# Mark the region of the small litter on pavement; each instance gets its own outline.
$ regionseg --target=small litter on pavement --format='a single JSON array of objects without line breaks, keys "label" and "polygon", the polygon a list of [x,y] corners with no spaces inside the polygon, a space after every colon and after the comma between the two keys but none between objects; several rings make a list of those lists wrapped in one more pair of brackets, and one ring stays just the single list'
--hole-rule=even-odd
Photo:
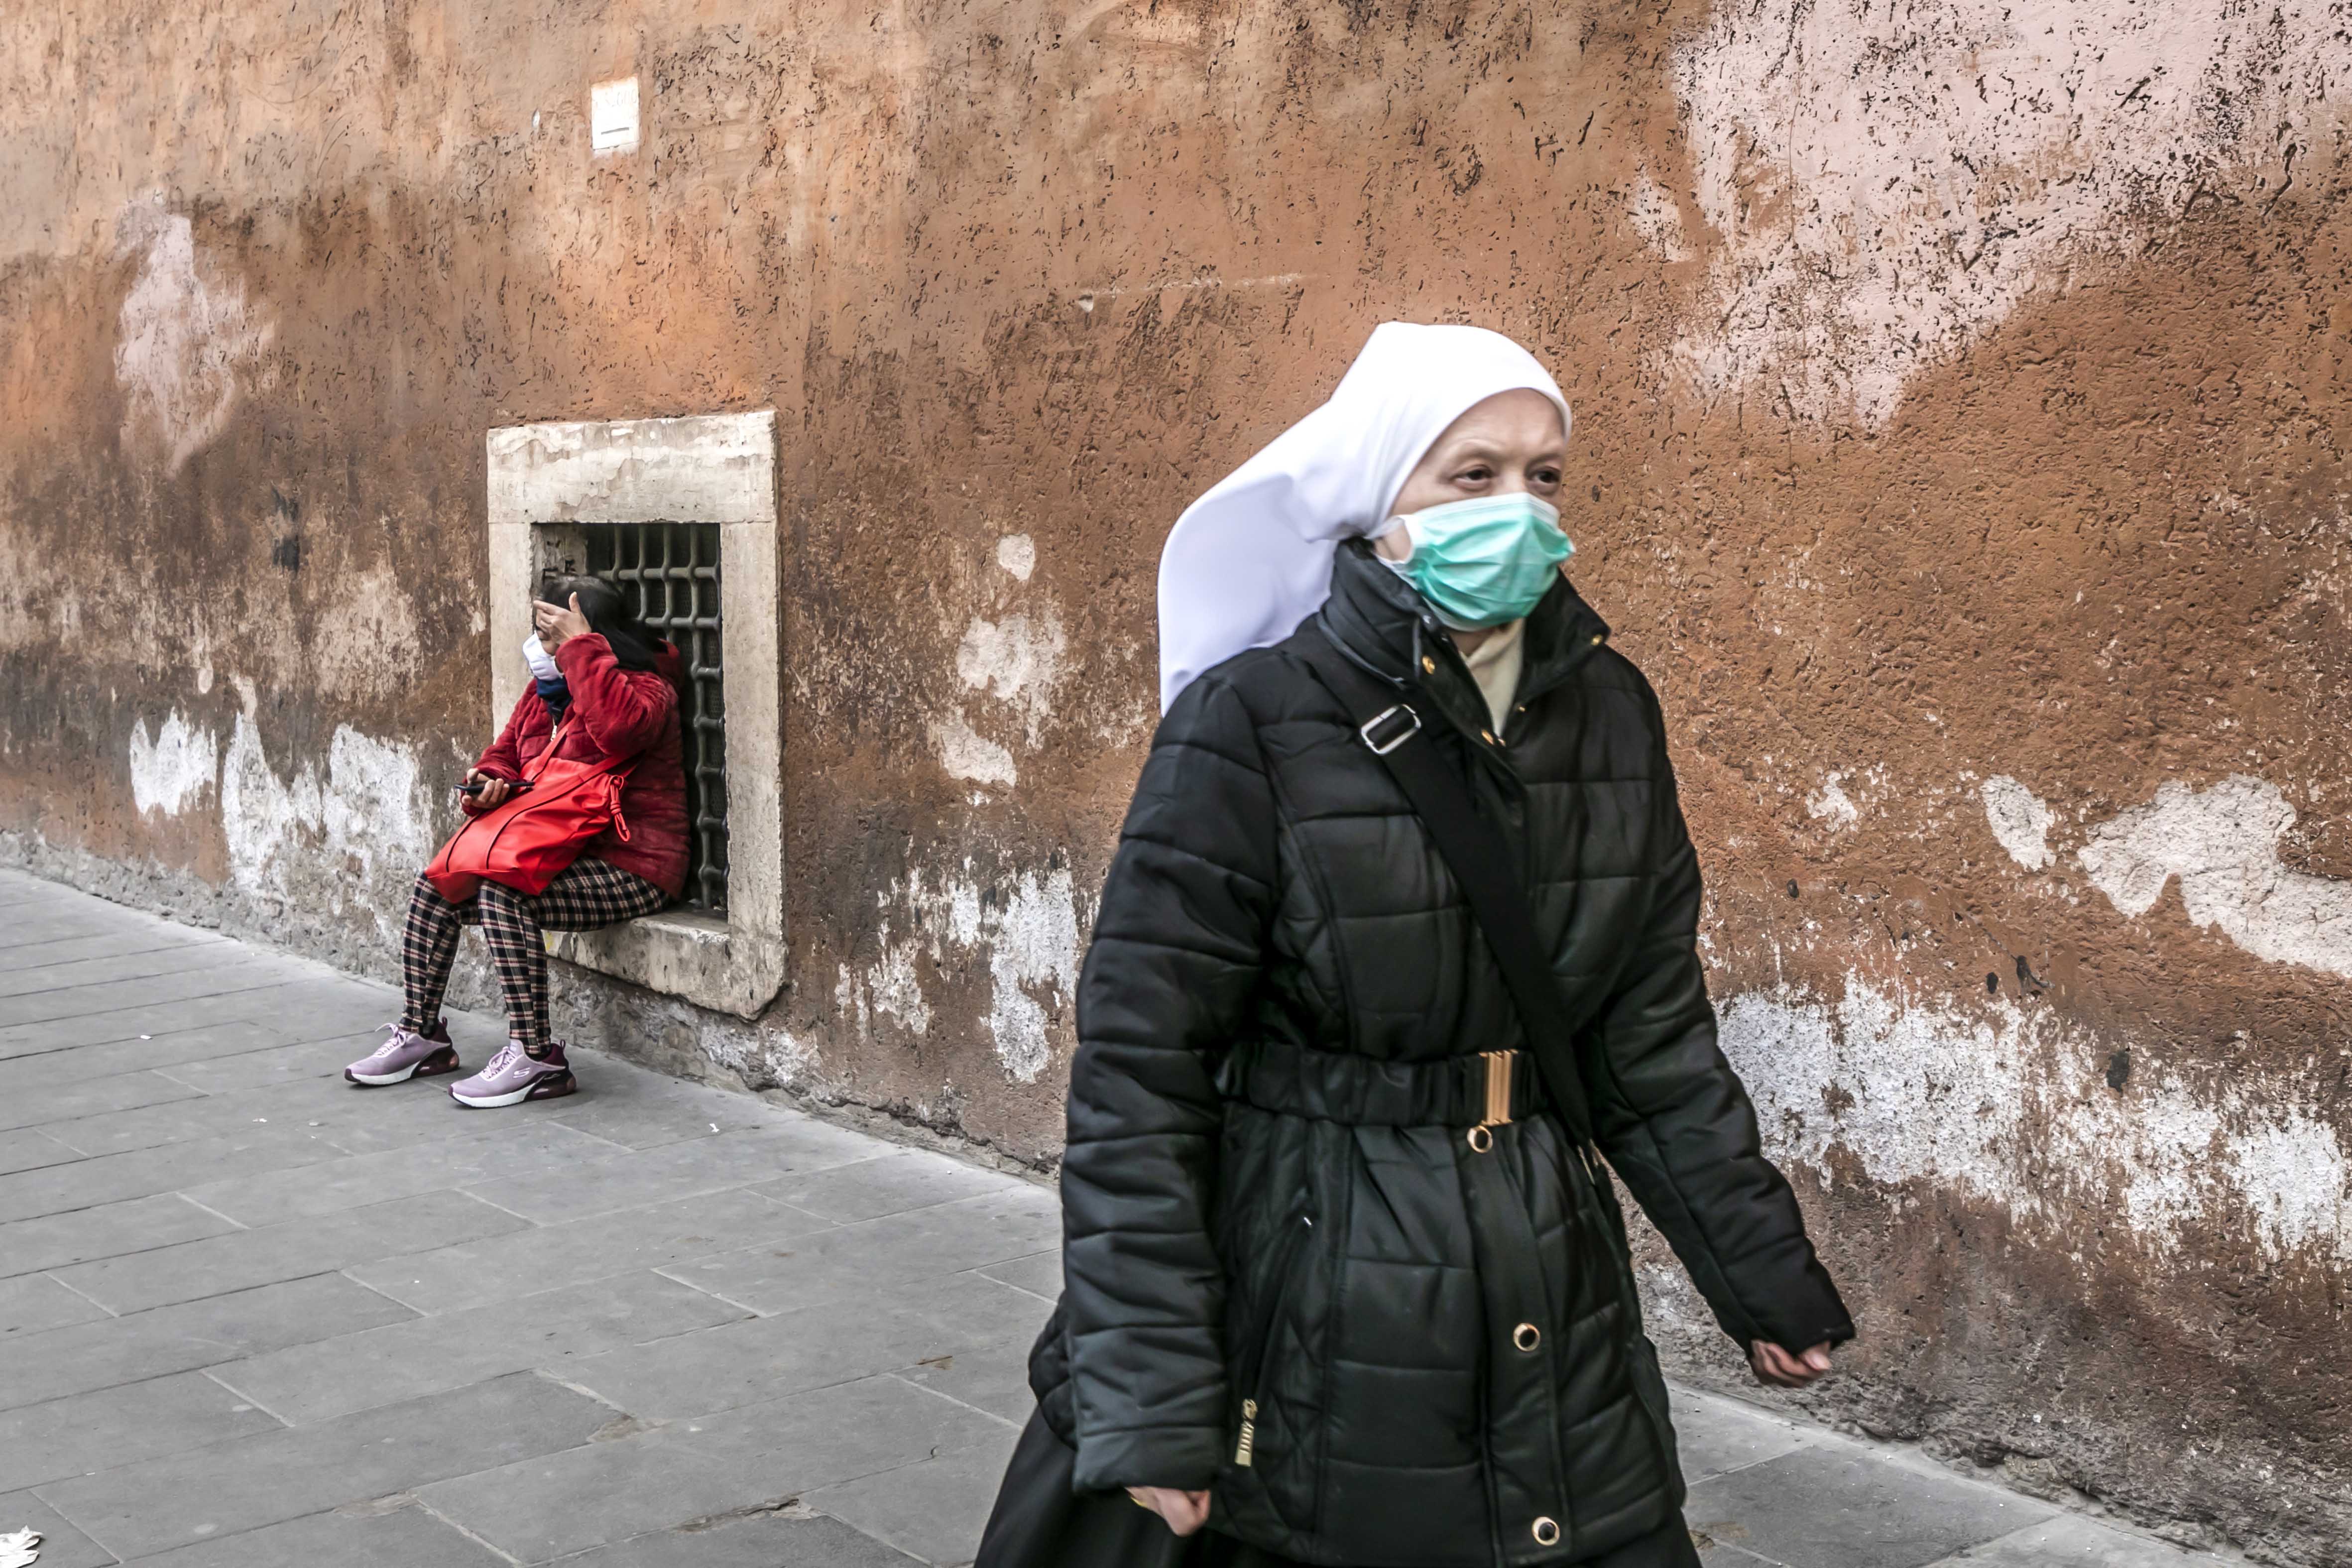
[{"label": "small litter on pavement", "polygon": [[0,1568],[27,1568],[36,1562],[39,1554],[40,1534],[28,1528],[0,1536]]}]

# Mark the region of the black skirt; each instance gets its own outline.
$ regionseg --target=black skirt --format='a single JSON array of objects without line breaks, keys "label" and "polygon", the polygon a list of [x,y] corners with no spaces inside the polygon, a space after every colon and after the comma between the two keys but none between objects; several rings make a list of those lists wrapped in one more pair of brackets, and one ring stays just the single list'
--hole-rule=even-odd
[{"label": "black skirt", "polygon": [[[1135,1503],[1123,1490],[1081,1494],[1073,1491],[1076,1453],[1056,1436],[1039,1412],[1033,1413],[1017,1443],[972,1568],[1304,1568],[1293,1560],[1260,1551],[1208,1530],[1182,1539],[1172,1534],[1157,1513]],[[1678,1516],[1653,1534],[1579,1563],[1577,1568],[1702,1568],[1683,1520]]]}]

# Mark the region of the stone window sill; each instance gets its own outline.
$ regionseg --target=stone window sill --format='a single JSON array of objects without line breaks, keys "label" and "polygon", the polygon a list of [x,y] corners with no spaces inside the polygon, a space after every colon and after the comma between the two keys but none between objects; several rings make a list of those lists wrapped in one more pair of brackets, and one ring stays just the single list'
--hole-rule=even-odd
[{"label": "stone window sill", "polygon": [[594,931],[545,933],[551,956],[714,1010],[747,1018],[757,1016],[781,990],[785,958],[782,942],[731,929],[725,919],[677,908]]}]

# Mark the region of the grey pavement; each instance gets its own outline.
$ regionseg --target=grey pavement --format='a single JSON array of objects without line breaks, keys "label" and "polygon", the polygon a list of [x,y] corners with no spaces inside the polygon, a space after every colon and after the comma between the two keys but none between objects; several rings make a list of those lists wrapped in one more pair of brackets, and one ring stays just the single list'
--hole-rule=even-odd
[{"label": "grey pavement", "polygon": [[[135,1563],[183,1568],[462,1568],[556,1562],[585,1568],[835,1568],[968,1562],[1029,1400],[1023,1363],[1058,1284],[1056,1197],[1049,1187],[751,1098],[676,1081],[581,1051],[579,1096],[499,1111],[461,1110],[435,1081],[360,1091],[339,1078],[398,1007],[390,989],[0,870],[0,1529],[42,1531],[41,1568]],[[2216,1562],[1741,1403],[1678,1389],[1675,1413],[1692,1489],[1688,1515],[1707,1568],[2156,1568]],[[498,1019],[453,1014],[452,1033],[470,1068],[500,1043]]]}]

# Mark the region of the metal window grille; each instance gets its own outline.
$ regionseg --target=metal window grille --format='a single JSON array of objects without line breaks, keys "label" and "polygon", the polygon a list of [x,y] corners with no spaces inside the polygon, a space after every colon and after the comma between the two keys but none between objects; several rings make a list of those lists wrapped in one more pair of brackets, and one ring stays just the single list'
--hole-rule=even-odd
[{"label": "metal window grille", "polygon": [[706,523],[647,522],[585,527],[589,570],[621,588],[644,623],[679,647],[688,677],[682,722],[688,813],[693,828],[684,901],[690,907],[722,915],[727,908],[728,829],[719,595],[719,527]]}]

